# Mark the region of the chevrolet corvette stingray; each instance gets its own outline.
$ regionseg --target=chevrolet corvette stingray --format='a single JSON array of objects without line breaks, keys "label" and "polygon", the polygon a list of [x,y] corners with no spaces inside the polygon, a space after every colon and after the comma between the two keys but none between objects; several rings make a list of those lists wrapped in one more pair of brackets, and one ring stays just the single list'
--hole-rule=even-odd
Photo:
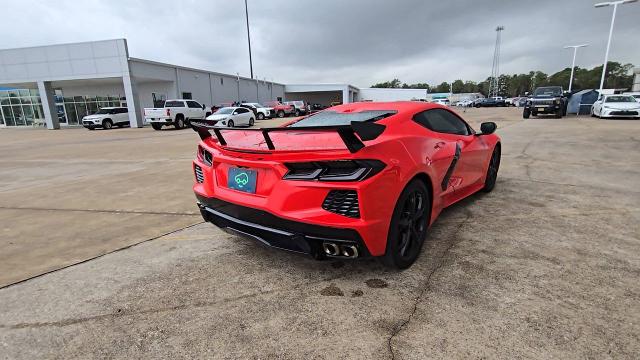
[{"label": "chevrolet corvette stingray", "polygon": [[257,240],[272,247],[311,255],[316,258],[353,258],[371,256],[378,257],[388,266],[401,269],[409,267],[418,257],[429,228],[443,209],[479,191],[489,192],[494,188],[500,162],[501,146],[495,123],[485,121],[477,132],[455,112],[439,104],[420,102],[361,102],[336,106],[291,122],[280,127],[255,129],[230,129],[217,127],[204,121],[192,121],[192,126],[201,138],[193,165],[195,180],[193,188],[203,218],[228,232]]}]

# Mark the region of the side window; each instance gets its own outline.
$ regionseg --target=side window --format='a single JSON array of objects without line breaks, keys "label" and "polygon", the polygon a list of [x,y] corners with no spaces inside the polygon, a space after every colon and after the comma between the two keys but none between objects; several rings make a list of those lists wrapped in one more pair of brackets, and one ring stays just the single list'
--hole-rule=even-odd
[{"label": "side window", "polygon": [[187,104],[189,108],[201,108],[201,105],[195,101],[187,101]]},{"label": "side window", "polygon": [[249,111],[248,109],[244,108],[238,108],[236,111],[237,115],[238,114],[248,113]]},{"label": "side window", "polygon": [[446,110],[440,109],[432,109],[414,115],[413,119],[421,125],[433,131],[443,133],[461,135],[469,135],[470,131],[464,122],[454,114]]},{"label": "side window", "polygon": [[126,108],[119,108],[121,109],[117,109],[117,113],[123,114],[128,113],[128,109]]}]

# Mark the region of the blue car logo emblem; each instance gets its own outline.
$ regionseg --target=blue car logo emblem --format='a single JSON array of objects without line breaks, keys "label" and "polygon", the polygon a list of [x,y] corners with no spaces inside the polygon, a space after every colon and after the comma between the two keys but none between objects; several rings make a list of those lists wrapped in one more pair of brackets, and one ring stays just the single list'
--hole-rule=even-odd
[{"label": "blue car logo emblem", "polygon": [[236,183],[239,187],[242,187],[248,183],[249,181],[248,175],[245,173],[244,172],[237,174],[234,178],[234,179]]}]

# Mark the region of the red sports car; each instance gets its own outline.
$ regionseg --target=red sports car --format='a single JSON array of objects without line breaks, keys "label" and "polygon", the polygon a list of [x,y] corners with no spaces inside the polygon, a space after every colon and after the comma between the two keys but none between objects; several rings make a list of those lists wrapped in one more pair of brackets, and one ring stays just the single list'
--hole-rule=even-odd
[{"label": "red sports car", "polygon": [[474,131],[458,114],[441,105],[421,102],[366,102],[339,105],[276,128],[248,129],[223,129],[201,121],[191,123],[202,139],[193,166],[195,177],[194,189],[203,218],[227,231],[252,238],[272,247],[309,254],[317,258],[353,258],[365,256],[381,257],[385,264],[397,268],[408,268],[418,257],[429,227],[444,208],[479,191],[490,191],[494,188],[500,161],[501,147],[495,123],[483,123],[479,132]]}]

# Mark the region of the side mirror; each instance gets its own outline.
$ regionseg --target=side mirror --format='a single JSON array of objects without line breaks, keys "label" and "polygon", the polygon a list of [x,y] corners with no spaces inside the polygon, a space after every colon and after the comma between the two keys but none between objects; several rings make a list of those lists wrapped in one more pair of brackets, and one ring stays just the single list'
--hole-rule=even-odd
[{"label": "side mirror", "polygon": [[526,92],[524,93],[526,97],[527,96],[529,95],[529,92]]},{"label": "side mirror", "polygon": [[486,122],[482,123],[480,128],[481,132],[479,135],[486,135],[494,133],[497,128],[497,125],[493,122]]},{"label": "side mirror", "polygon": [[205,110],[206,107],[203,103],[202,105],[202,109]]}]

